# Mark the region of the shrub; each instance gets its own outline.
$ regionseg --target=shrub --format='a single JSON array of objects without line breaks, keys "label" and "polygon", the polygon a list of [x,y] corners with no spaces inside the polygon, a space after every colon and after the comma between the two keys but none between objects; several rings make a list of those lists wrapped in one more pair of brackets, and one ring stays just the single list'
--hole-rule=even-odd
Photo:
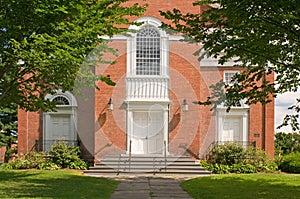
[{"label": "shrub", "polygon": [[68,146],[62,141],[61,141],[54,144],[48,155],[42,152],[37,152],[33,151],[29,152],[9,163],[2,164],[2,168],[7,169],[27,169],[34,168],[39,169],[52,170],[61,168],[80,169],[87,169],[87,163],[78,157],[80,152],[79,147],[72,146]]},{"label": "shrub", "polygon": [[279,167],[281,170],[282,171],[292,173],[300,173],[300,153],[298,152],[296,153],[291,153],[287,155],[282,157],[281,161],[279,163]]},{"label": "shrub", "polygon": [[200,165],[204,167],[209,171],[210,171],[215,174],[225,174],[230,173],[230,166],[222,164],[214,163],[209,163],[205,161],[201,161],[200,164]]},{"label": "shrub", "polygon": [[233,173],[256,173],[258,171],[255,165],[253,165],[249,163],[236,163],[238,164],[233,164],[230,168],[230,172]]},{"label": "shrub", "polygon": [[276,163],[268,157],[268,155],[263,150],[253,147],[245,148],[242,146],[233,143],[221,145],[215,147],[209,152],[207,162],[202,161],[200,164],[210,171],[217,174],[226,173],[246,173],[267,172],[273,172],[278,171],[278,167]]},{"label": "shrub", "polygon": [[25,169],[34,168],[38,168],[38,165],[46,161],[47,160],[45,155],[43,152],[39,152],[31,151],[27,153],[26,153],[22,156],[9,163],[5,163],[2,168],[7,169]]},{"label": "shrub", "polygon": [[87,169],[87,163],[83,161],[83,160],[79,158],[80,151],[79,147],[68,145],[63,141],[58,141],[53,145],[51,151],[50,149],[49,154],[53,163],[62,168],[79,169]]},{"label": "shrub", "polygon": [[46,161],[44,162],[43,162],[37,165],[37,169],[46,170],[57,170],[61,168],[54,163],[50,161]]},{"label": "shrub", "polygon": [[232,164],[243,162],[243,159],[244,161],[246,155],[243,147],[239,145],[232,143],[226,143],[226,144],[213,147],[209,153],[208,156],[207,162],[212,163],[228,165],[234,165]]}]

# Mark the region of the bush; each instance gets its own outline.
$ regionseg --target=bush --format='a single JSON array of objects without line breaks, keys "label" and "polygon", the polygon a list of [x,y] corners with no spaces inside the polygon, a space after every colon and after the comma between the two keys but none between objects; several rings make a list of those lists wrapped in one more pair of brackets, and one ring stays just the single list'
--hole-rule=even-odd
[{"label": "bush", "polygon": [[62,168],[79,169],[84,170],[82,169],[87,169],[87,163],[78,157],[80,152],[79,147],[72,146],[68,146],[62,141],[61,141],[54,144],[48,155],[42,152],[37,152],[33,151],[29,152],[9,163],[2,164],[2,168],[7,169],[28,169],[32,168],[48,170],[52,170]]},{"label": "bush", "polygon": [[54,144],[49,152],[49,154],[53,163],[62,168],[79,169],[87,169],[87,165],[88,166],[86,162],[79,158],[80,151],[79,147],[74,146],[70,145],[65,145],[67,144],[63,141],[59,141]]},{"label": "bush", "polygon": [[255,165],[253,165],[249,163],[236,163],[238,164],[233,164],[230,168],[230,172],[233,173],[256,173],[258,171]]},{"label": "bush", "polygon": [[56,170],[60,169],[60,167],[54,163],[50,161],[47,161],[43,162],[37,165],[37,169],[46,170]]},{"label": "bush", "polygon": [[203,161],[201,162],[201,166],[204,166],[205,168],[213,173],[219,174],[226,173],[245,173],[268,172],[273,172],[278,171],[278,167],[276,163],[270,159],[264,151],[260,149],[252,147],[246,148],[242,146],[232,143],[229,144],[221,145],[215,147],[209,152],[207,162]]},{"label": "bush", "polygon": [[7,169],[23,169],[38,168],[40,164],[46,161],[47,159],[44,153],[42,152],[38,152],[33,151],[26,153],[22,156],[9,163],[7,163],[3,164],[2,168]]},{"label": "bush", "polygon": [[300,153],[298,152],[296,153],[291,153],[285,156],[283,156],[279,163],[279,167],[281,170],[282,171],[292,173],[300,173]]},{"label": "bush", "polygon": [[242,162],[245,158],[245,154],[246,155],[243,147],[239,145],[232,143],[226,143],[226,144],[213,147],[209,153],[208,156],[207,162],[212,163],[228,165],[233,165],[233,164]]}]

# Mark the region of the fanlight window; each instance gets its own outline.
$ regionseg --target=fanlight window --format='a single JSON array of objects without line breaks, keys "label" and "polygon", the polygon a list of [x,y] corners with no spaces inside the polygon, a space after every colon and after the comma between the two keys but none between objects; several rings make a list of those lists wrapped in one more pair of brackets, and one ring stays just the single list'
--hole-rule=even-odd
[{"label": "fanlight window", "polygon": [[55,97],[52,101],[56,102],[58,106],[59,105],[70,105],[70,104],[69,100],[65,97],[61,96],[56,96],[58,97]]},{"label": "fanlight window", "polygon": [[159,31],[152,26],[149,25],[142,27],[141,32],[137,33],[136,44],[136,75],[160,75],[161,67],[160,69],[161,50],[160,52],[161,45],[160,40],[161,42]]}]

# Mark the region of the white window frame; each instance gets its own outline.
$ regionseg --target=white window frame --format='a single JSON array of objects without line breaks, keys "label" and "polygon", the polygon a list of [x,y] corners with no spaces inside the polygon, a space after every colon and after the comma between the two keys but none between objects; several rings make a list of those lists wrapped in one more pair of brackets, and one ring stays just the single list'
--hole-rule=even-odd
[{"label": "white window frame", "polygon": [[136,75],[160,75],[161,71],[161,47],[160,49],[161,43],[160,33],[157,28],[151,25],[144,25],[137,34],[136,37]]},{"label": "white window frame", "polygon": [[46,95],[46,99],[48,99],[51,101],[55,99],[57,97],[62,97],[67,99],[69,103],[68,105],[57,105],[56,107],[56,111],[54,112],[44,112],[43,115],[43,150],[46,151],[50,149],[50,146],[46,145],[49,141],[53,141],[53,139],[51,139],[51,117],[57,115],[69,115],[70,117],[70,136],[72,140],[68,140],[75,144],[77,141],[77,101],[73,94],[67,91],[68,92],[63,92],[60,90],[58,90],[55,95],[49,95],[51,94]]},{"label": "white window frame", "polygon": [[[224,70],[223,75],[223,80],[226,85],[232,86],[234,83],[235,82],[231,82],[232,79],[235,74],[240,74],[240,71],[238,70]],[[230,75],[230,79],[229,81],[228,77],[225,76]]]},{"label": "white window frame", "polygon": [[[166,33],[166,32],[159,28],[162,24],[161,21],[153,17],[143,17],[136,20],[136,22],[144,24],[140,26],[132,25],[129,28],[129,35],[127,38],[127,77],[147,77],[145,76],[154,77],[152,76],[159,77],[169,77],[169,37]],[[155,27],[158,31],[160,35],[161,40],[160,43],[160,75],[137,75],[136,68],[136,43],[137,45],[136,37],[139,31],[142,28],[147,25],[149,25]]]}]

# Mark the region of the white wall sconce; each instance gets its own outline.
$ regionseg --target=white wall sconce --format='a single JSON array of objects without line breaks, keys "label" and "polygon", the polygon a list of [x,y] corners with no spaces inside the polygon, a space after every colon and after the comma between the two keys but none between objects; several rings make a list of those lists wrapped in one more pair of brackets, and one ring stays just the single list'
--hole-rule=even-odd
[{"label": "white wall sconce", "polygon": [[182,106],[182,110],[183,112],[187,112],[189,107],[188,106],[187,100],[185,99],[184,98]]},{"label": "white wall sconce", "polygon": [[108,103],[107,106],[108,111],[113,111],[114,107],[113,108],[113,103],[112,98],[110,98]]}]

